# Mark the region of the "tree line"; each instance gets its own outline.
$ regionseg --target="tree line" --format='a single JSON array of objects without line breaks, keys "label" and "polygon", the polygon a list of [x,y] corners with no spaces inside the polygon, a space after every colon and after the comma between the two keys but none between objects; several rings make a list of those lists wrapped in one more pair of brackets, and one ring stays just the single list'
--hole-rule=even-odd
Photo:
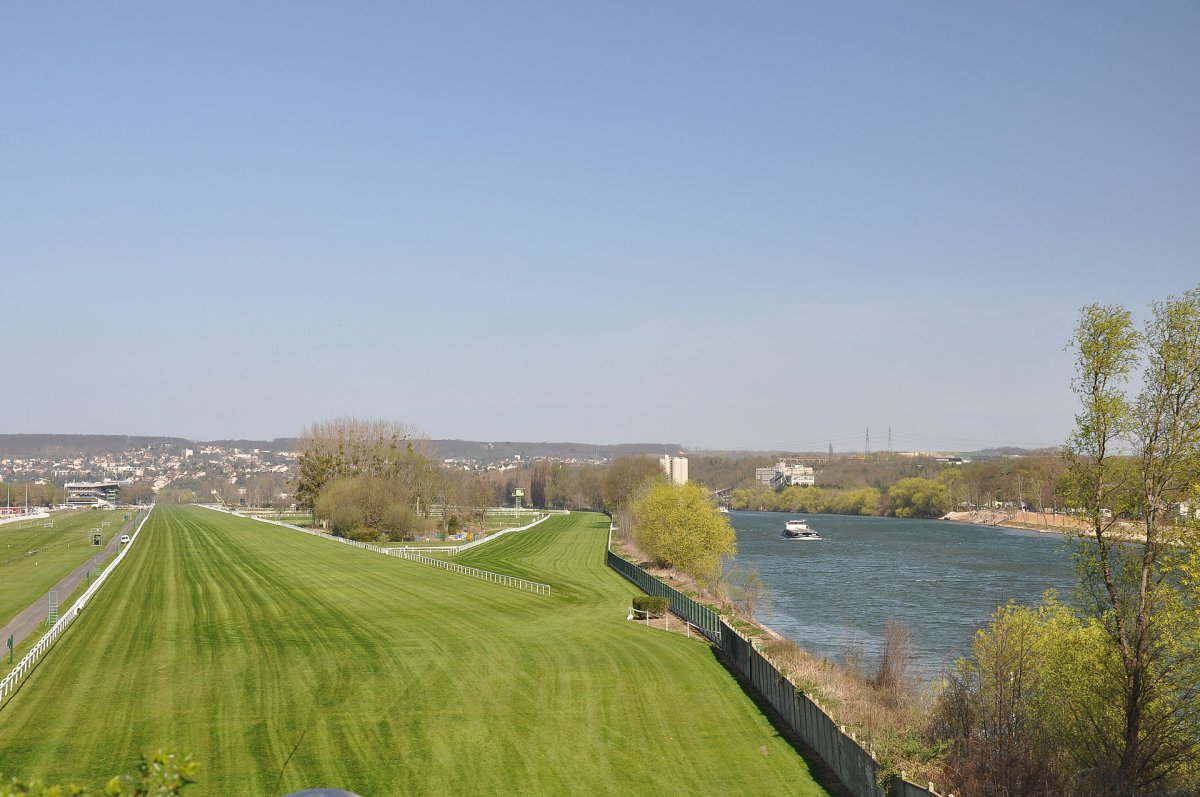
[{"label": "tree line", "polygon": [[1001,505],[1051,511],[1064,508],[1063,480],[1066,466],[1059,451],[1040,451],[1023,455],[952,464],[925,457],[910,457],[892,453],[880,453],[865,457],[832,457],[815,464],[818,485],[814,487],[790,486],[776,489],[754,480],[754,469],[776,463],[779,456],[727,456],[706,455],[688,463],[693,478],[717,489],[731,488],[729,500],[730,508],[745,510],[915,517],[939,517],[953,510]]}]

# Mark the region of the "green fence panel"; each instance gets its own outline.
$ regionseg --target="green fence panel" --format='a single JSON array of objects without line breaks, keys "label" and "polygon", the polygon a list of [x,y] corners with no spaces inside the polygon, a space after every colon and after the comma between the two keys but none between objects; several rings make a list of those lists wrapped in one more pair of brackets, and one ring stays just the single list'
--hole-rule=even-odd
[{"label": "green fence panel", "polygon": [[609,550],[607,554],[607,564],[647,594],[668,598],[672,612],[689,622],[720,647],[733,668],[746,680],[757,694],[773,707],[786,725],[829,766],[849,792],[857,797],[937,797],[936,793],[906,781],[893,780],[889,792],[878,784],[880,765],[861,745],[844,733],[826,713],[807,696],[799,693],[786,677],[716,613]]}]

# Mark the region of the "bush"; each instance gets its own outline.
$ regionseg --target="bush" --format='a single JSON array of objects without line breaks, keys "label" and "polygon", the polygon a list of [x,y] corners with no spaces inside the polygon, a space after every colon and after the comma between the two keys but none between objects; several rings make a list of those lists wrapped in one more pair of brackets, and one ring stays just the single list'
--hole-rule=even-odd
[{"label": "bush", "polygon": [[669,608],[669,599],[665,597],[653,596],[635,596],[632,602],[632,606],[635,611],[644,612],[653,617],[660,617],[666,614]]},{"label": "bush", "polygon": [[989,624],[975,634],[970,657],[959,661],[937,703],[932,720],[933,737],[948,744],[948,764],[957,788],[968,794],[1044,795],[1093,793],[1079,779],[1080,773],[1102,771],[1105,750],[1120,749],[1121,724],[1113,709],[1120,701],[1107,690],[1103,675],[1119,667],[1117,650],[1106,640],[1102,627],[1094,621],[1082,619],[1048,592],[1040,606],[1025,607],[1010,603],[996,610]]},{"label": "bush", "polygon": [[386,537],[376,529],[365,527],[359,527],[347,532],[344,536],[352,540],[358,542],[373,543],[380,542],[386,540]]}]

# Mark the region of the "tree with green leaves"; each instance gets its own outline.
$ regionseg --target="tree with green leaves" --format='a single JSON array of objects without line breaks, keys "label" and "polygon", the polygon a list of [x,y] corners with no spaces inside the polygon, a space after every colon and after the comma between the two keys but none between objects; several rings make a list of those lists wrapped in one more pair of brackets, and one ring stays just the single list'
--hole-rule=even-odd
[{"label": "tree with green leaves", "polygon": [[947,512],[950,504],[948,489],[944,483],[937,480],[918,477],[908,477],[900,480],[889,489],[888,496],[890,507],[890,514],[903,518],[931,518],[940,517]]},{"label": "tree with green leaves", "polygon": [[703,584],[712,584],[719,575],[723,562],[736,554],[736,539],[734,530],[726,517],[719,512],[704,488],[694,483],[675,485],[663,481],[652,484],[632,505],[633,538],[636,545],[657,564],[687,573]]},{"label": "tree with green leaves", "polygon": [[[1153,304],[1143,331],[1136,330],[1129,311],[1121,307],[1093,305],[1085,307],[1070,346],[1077,358],[1073,389],[1081,401],[1075,429],[1065,449],[1068,463],[1064,497],[1087,517],[1088,531],[1082,537],[1077,558],[1090,611],[1101,623],[1117,655],[1120,722],[1117,734],[1105,734],[1099,722],[1091,746],[1104,751],[1104,779],[1113,794],[1132,794],[1170,784],[1200,785],[1194,762],[1200,758],[1200,591],[1196,521],[1179,513],[1180,505],[1196,506],[1200,481],[1200,292],[1198,288]],[[1138,375],[1141,390],[1132,396],[1127,385]]]},{"label": "tree with green leaves", "polygon": [[[946,763],[957,788],[968,794],[1048,795],[1087,794],[1077,775],[1082,770],[1094,770],[1096,750],[1087,743],[1092,731],[1110,732],[1117,721],[1104,711],[1110,697],[1105,677],[1114,665],[1115,653],[1098,621],[1084,619],[1049,592],[1040,607],[1025,607],[1010,603],[996,610],[987,626],[976,633],[969,657],[960,660],[952,670],[933,714],[933,730],[947,744]],[[1103,729],[1090,724],[1099,721]]]}]

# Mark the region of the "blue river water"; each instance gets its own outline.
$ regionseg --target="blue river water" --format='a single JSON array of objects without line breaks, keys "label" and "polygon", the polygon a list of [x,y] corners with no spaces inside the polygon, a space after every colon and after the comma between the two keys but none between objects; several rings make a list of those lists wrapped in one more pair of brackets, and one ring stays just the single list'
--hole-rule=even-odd
[{"label": "blue river water", "polygon": [[[815,654],[838,661],[853,652],[861,655],[868,670],[876,664],[888,619],[901,621],[913,631],[916,669],[926,678],[935,677],[944,667],[967,652],[975,629],[985,624],[996,607],[1010,600],[1036,604],[1046,589],[1057,589],[1065,602],[1072,598],[1075,580],[1069,547],[1060,535],[929,520],[749,512],[733,512],[728,515],[737,533],[738,553],[733,564],[757,568],[771,595],[771,610],[759,612],[759,619]],[[823,535],[822,541],[795,541],[781,538],[784,522],[791,517],[806,517],[811,528]]]}]

